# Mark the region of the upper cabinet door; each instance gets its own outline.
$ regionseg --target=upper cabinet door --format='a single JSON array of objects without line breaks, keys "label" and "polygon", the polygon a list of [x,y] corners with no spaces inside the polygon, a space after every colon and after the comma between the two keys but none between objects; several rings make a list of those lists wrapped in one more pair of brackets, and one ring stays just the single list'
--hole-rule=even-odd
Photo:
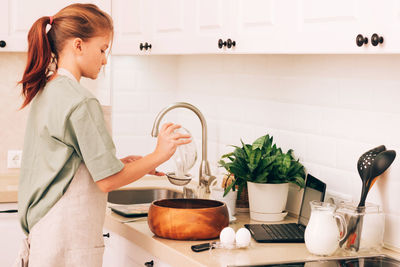
[{"label": "upper cabinet door", "polygon": [[112,3],[113,16],[115,27],[114,47],[112,52],[114,55],[119,54],[135,54],[139,55],[154,54],[178,54],[185,53],[185,49],[190,49],[190,40],[186,37],[190,34],[191,16],[190,12],[191,6],[191,1],[181,0],[113,0]]},{"label": "upper cabinet door", "polygon": [[194,3],[194,15],[192,19],[194,22],[194,26],[192,29],[192,33],[189,38],[191,39],[194,47],[198,53],[217,53],[230,52],[236,50],[232,45],[229,49],[227,46],[227,40],[229,39],[234,40],[236,36],[233,14],[234,10],[234,1],[230,0],[189,0]]},{"label": "upper cabinet door", "polygon": [[400,24],[399,1],[393,0],[382,1],[374,0],[297,0],[296,15],[296,39],[297,47],[293,47],[293,53],[398,53],[400,50],[399,36]]},{"label": "upper cabinet door", "polygon": [[153,19],[152,27],[150,30],[153,48],[151,54],[185,54],[194,51],[193,46],[189,37],[192,31],[193,5],[191,1],[185,0],[148,0],[151,5]]},{"label": "upper cabinet door", "polygon": [[383,1],[373,0],[369,0],[364,2],[367,6],[367,15],[365,36],[366,34],[369,39],[368,53],[400,53],[400,1],[396,0],[387,0]]},{"label": "upper cabinet door", "polygon": [[25,0],[1,0],[0,23],[0,40],[3,40],[7,45],[3,48],[0,47],[0,51],[27,51],[27,37],[29,30],[34,22],[42,16],[50,16],[55,14],[61,9],[69,4],[78,2],[93,3],[97,5],[106,12],[110,13],[111,9],[111,4],[110,0],[77,1],[65,0],[52,1],[48,0],[35,1]]},{"label": "upper cabinet door", "polygon": [[359,0],[298,0],[294,7],[296,11],[296,23],[294,26],[294,41],[297,45],[293,48],[293,52],[304,53],[361,53],[367,50],[368,45],[357,46],[356,41],[356,37],[360,34],[364,37],[366,37],[368,15],[367,14],[368,7],[365,1]]},{"label": "upper cabinet door", "polygon": [[236,51],[242,53],[248,53],[250,50],[253,53],[284,53],[293,46],[294,16],[294,12],[295,2],[290,0],[236,0],[233,15],[233,24],[235,31]]},{"label": "upper cabinet door", "polygon": [[136,54],[147,53],[151,51],[152,44],[151,43],[151,29],[153,21],[151,6],[148,0],[112,0],[112,14],[114,22],[114,41],[113,43],[112,54]]}]

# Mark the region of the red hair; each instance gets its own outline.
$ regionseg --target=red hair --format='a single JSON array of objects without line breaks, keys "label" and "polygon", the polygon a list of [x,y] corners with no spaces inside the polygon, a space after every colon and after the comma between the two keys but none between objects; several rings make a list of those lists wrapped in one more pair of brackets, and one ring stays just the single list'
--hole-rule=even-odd
[{"label": "red hair", "polygon": [[[46,16],[39,19],[33,24],[28,34],[28,47],[27,64],[22,78],[19,83],[22,84],[22,93],[24,100],[21,109],[27,106],[32,100],[45,86],[50,76],[51,72],[49,68],[50,64],[54,61],[57,70],[57,62],[59,54],[65,46],[65,41],[72,38],[81,38],[84,42],[93,37],[101,35],[106,31],[113,33],[113,23],[111,17],[106,13],[100,10],[96,5],[90,4],[73,4],[64,8],[51,18]],[[51,29],[46,33],[46,27],[51,22]]]}]

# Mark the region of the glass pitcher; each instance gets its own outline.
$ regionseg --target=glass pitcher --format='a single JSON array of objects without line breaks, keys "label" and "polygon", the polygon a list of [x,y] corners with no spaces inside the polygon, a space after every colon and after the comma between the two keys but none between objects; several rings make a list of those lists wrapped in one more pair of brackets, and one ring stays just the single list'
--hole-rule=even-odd
[{"label": "glass pitcher", "polygon": [[[311,208],[311,215],[305,231],[305,243],[309,252],[313,254],[325,256],[332,255],[336,251],[339,246],[339,242],[346,234],[347,226],[344,218],[342,215],[335,212],[336,206],[333,204],[325,202],[313,201],[310,202]],[[338,229],[338,225],[335,220],[338,219],[340,223]]]}]

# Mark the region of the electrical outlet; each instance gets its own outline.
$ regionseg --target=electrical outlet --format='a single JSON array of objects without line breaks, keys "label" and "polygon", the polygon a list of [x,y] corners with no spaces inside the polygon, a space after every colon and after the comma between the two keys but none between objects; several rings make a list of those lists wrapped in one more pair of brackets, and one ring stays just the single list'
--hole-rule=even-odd
[{"label": "electrical outlet", "polygon": [[23,150],[8,150],[7,164],[7,168],[19,168],[21,167],[22,151]]},{"label": "electrical outlet", "polygon": [[334,203],[332,204],[338,205],[343,202],[351,202],[352,200],[352,196],[350,195],[345,194],[329,190],[326,191],[326,192],[324,201],[327,202]]}]

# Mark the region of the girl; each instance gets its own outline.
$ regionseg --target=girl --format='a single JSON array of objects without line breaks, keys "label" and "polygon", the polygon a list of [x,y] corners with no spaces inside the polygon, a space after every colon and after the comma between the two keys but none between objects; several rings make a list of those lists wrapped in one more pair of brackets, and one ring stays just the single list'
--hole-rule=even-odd
[{"label": "girl", "polygon": [[[104,247],[102,231],[106,207],[106,193],[136,180],[148,173],[155,173],[154,169],[172,156],[178,145],[190,143],[190,136],[173,132],[181,126],[168,123],[162,126],[154,152],[142,158],[133,156],[120,160],[116,158],[114,144],[106,129],[102,111],[98,100],[87,90],[79,84],[80,77],[96,78],[102,66],[107,63],[106,53],[113,36],[113,26],[111,17],[92,4],[71,4],[51,17],[42,17],[34,23],[28,34],[28,56],[27,65],[21,81],[24,100],[22,108],[30,104],[30,112],[27,125],[24,146],[19,188],[19,209],[21,225],[27,236],[16,266],[44,267],[80,266],[101,266]],[[56,65],[54,74],[48,69],[51,63]],[[51,28],[46,32],[48,24]]]}]

